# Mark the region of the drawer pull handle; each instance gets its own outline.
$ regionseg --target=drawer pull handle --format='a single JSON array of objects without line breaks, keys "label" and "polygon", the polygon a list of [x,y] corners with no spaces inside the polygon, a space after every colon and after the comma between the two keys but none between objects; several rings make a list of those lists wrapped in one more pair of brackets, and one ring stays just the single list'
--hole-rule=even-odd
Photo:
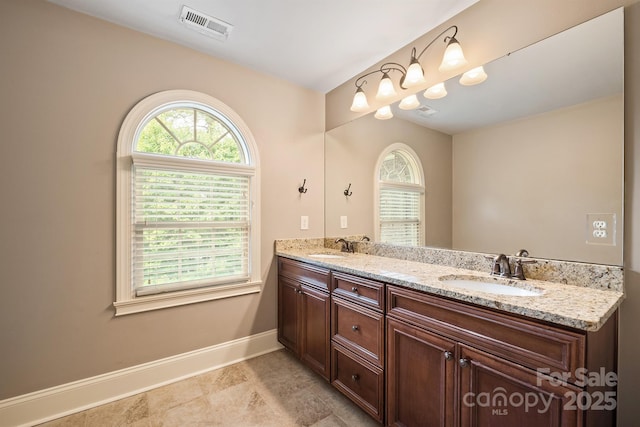
[{"label": "drawer pull handle", "polygon": [[354,381],[358,381],[360,377],[359,376],[358,374],[353,374],[351,377],[352,380]]},{"label": "drawer pull handle", "polygon": [[464,367],[468,367],[470,364],[470,363],[469,359],[463,358],[462,357],[459,361],[459,365],[464,368]]},{"label": "drawer pull handle", "polygon": [[355,293],[358,293],[358,288],[354,286],[354,287],[351,288],[351,291]]},{"label": "drawer pull handle", "polygon": [[353,325],[351,328],[353,332],[358,331],[359,327],[358,325]]},{"label": "drawer pull handle", "polygon": [[453,359],[453,353],[450,351],[446,351],[445,350],[444,355],[445,360],[449,361]]}]

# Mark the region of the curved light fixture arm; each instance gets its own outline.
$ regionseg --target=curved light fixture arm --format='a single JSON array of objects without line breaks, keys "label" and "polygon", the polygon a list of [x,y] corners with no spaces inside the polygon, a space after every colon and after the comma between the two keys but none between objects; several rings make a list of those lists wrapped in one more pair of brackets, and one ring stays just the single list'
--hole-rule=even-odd
[{"label": "curved light fixture arm", "polygon": [[[377,73],[387,74],[392,71],[399,71],[402,75],[400,82],[400,87],[405,90],[406,88],[403,83],[407,73],[407,69],[401,64],[393,62],[388,62],[381,65],[379,69],[373,70],[358,77],[355,82],[356,89],[361,89],[363,85],[368,82],[364,78]],[[451,30],[454,30],[453,35],[447,36],[442,40],[446,43],[457,35],[458,29],[457,25],[452,25],[443,31],[437,36],[416,56],[417,51],[415,47],[412,48],[411,57],[414,59],[419,60],[421,56],[425,53],[427,49],[437,41],[444,35]]]},{"label": "curved light fixture arm", "polygon": [[392,71],[399,71],[402,75],[400,82],[400,86],[404,89],[403,82],[407,71],[405,67],[398,63],[392,62],[381,64],[380,68],[367,73],[360,76],[356,79],[355,84],[356,88],[359,89],[368,82],[363,79],[376,73],[388,74]]},{"label": "curved light fixture arm", "polygon": [[412,50],[412,58],[419,60],[420,58],[430,46],[434,44],[442,36],[453,28],[454,32],[452,36],[446,36],[443,41],[446,43],[451,39],[455,39],[458,31],[458,27],[456,25],[452,25],[443,31],[430,42],[417,56],[415,55],[417,51],[415,47]]}]

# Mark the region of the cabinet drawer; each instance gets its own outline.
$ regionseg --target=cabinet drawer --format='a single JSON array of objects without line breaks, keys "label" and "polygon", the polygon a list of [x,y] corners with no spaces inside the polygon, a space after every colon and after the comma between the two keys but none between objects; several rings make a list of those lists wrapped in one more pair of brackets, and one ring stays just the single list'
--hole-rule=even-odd
[{"label": "cabinet drawer", "polygon": [[314,266],[290,259],[279,257],[278,260],[278,272],[280,275],[294,279],[316,287],[320,289],[328,290],[329,278],[329,270],[319,267]]},{"label": "cabinet drawer", "polygon": [[332,385],[334,386],[377,420],[382,422],[383,418],[383,388],[384,380],[383,371],[379,368],[370,364],[348,350],[336,344],[332,344]]},{"label": "cabinet drawer", "polygon": [[534,369],[549,368],[554,371],[574,373],[576,369],[585,366],[585,335],[578,333],[464,304],[389,285],[387,289],[387,311],[389,315],[443,334],[474,346],[493,354]]},{"label": "cabinet drawer", "polygon": [[338,298],[334,298],[332,305],[332,336],[334,341],[342,345],[370,362],[382,367],[383,365],[384,345],[384,316],[383,314]]},{"label": "cabinet drawer", "polygon": [[384,284],[379,282],[361,278],[344,273],[334,272],[332,275],[332,290],[333,294],[359,303],[378,310],[383,311],[384,307]]}]

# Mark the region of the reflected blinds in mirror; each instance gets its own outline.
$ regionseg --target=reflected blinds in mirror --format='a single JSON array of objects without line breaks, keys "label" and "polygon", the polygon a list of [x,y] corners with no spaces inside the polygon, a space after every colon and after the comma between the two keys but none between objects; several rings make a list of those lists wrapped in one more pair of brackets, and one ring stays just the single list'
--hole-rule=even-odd
[{"label": "reflected blinds in mirror", "polygon": [[380,239],[382,242],[414,246],[419,244],[420,220],[420,193],[411,190],[388,188],[381,188],[380,193]]},{"label": "reflected blinds in mirror", "polygon": [[423,221],[422,197],[424,192],[423,180],[419,162],[416,155],[406,149],[394,149],[383,156],[384,156],[379,168],[379,198],[378,202],[379,222],[379,240],[386,243],[415,246],[423,243],[423,233],[421,233]]}]

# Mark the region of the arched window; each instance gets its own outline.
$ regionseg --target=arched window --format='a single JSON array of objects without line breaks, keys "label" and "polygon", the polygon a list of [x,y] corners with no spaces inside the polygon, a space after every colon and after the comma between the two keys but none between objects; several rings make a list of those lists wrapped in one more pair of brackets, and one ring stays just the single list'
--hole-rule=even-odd
[{"label": "arched window", "polygon": [[115,307],[117,315],[260,291],[259,265],[258,182],[257,152],[253,138],[243,121],[228,107],[216,99],[201,93],[189,91],[166,91],[149,96],[134,107],[124,121],[118,140],[117,203],[117,287]]},{"label": "arched window", "polygon": [[376,168],[376,204],[375,208],[376,230],[376,240],[382,242],[403,245],[423,245],[425,240],[424,231],[424,176],[421,164],[417,155],[408,145],[397,143],[389,146],[380,156]]}]

